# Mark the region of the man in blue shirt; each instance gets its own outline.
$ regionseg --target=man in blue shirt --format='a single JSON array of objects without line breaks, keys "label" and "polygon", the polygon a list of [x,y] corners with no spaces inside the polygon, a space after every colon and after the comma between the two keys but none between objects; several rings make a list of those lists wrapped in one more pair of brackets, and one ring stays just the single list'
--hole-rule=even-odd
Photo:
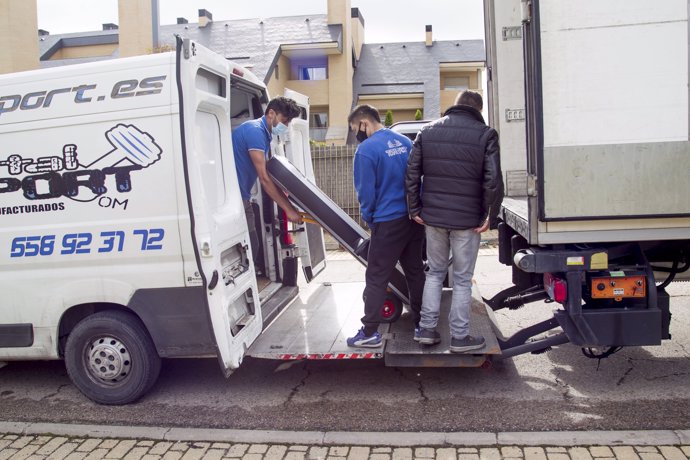
[{"label": "man in blue shirt", "polygon": [[407,282],[411,308],[415,324],[415,334],[417,335],[425,276],[423,271],[422,248],[424,237],[424,227],[409,219],[406,202],[405,179],[408,157],[412,145],[410,139],[383,127],[377,108],[367,105],[362,105],[355,108],[348,118],[349,125],[360,143],[355,153],[354,164],[354,183],[360,205],[362,218],[371,229],[365,287],[363,296],[365,313],[362,319],[363,326],[355,336],[347,339],[348,345],[354,347],[379,347],[383,340],[377,329],[380,322],[380,312],[387,294],[387,285],[398,261],[402,266]]},{"label": "man in blue shirt", "polygon": [[250,201],[252,189],[258,178],[262,188],[285,212],[288,219],[293,222],[302,223],[301,217],[284,194],[276,185],[267,172],[266,163],[270,153],[270,145],[273,135],[284,136],[288,130],[287,126],[293,118],[298,117],[301,113],[299,107],[294,100],[283,97],[276,97],[269,102],[262,117],[258,119],[246,121],[232,132],[232,139],[235,163],[241,194],[243,200],[249,231],[253,259],[256,266],[260,266],[258,259],[259,240],[257,234],[253,209]]}]

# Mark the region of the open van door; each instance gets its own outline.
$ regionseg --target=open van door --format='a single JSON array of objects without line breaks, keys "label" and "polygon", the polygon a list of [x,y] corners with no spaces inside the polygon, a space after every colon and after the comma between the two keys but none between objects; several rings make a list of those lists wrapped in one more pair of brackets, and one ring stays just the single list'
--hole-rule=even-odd
[{"label": "open van door", "polygon": [[[283,96],[295,100],[302,110],[302,117],[293,119],[290,124],[288,135],[285,141],[285,156],[311,183],[316,184],[311,155],[309,139],[309,102],[308,97],[287,88]],[[326,268],[326,257],[324,237],[322,228],[316,223],[303,223],[297,231],[297,243],[300,249],[301,261],[305,277],[308,282]]]},{"label": "open van door", "polygon": [[185,279],[188,286],[198,286],[208,307],[209,320],[215,337],[218,357],[227,375],[240,365],[245,351],[261,333],[262,325],[258,292],[249,247],[247,225],[237,179],[231,141],[229,76],[233,68],[223,57],[189,40],[177,37],[177,71],[182,159],[186,188],[186,203],[189,210],[187,221],[182,202],[180,214],[180,233],[182,241],[190,241],[192,248],[183,247]]}]

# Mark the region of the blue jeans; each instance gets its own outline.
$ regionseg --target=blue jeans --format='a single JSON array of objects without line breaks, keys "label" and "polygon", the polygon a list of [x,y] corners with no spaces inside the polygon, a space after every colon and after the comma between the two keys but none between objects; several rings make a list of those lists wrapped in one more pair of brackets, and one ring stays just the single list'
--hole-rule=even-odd
[{"label": "blue jeans", "polygon": [[443,281],[448,271],[449,253],[453,256],[452,273],[453,287],[452,300],[449,317],[451,337],[462,339],[469,334],[469,325],[471,301],[472,279],[477,258],[481,235],[471,229],[463,230],[445,229],[426,225],[426,237],[427,259],[429,267],[426,277],[423,294],[420,327],[427,329],[435,329],[438,322]]}]

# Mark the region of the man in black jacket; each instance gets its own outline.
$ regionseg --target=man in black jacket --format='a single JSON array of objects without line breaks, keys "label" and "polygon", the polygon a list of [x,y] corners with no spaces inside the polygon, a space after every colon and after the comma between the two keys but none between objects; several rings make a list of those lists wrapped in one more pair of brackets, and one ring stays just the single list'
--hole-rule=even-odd
[{"label": "man in black jacket", "polygon": [[440,310],[442,284],[448,269],[449,253],[453,256],[453,293],[449,319],[451,336],[450,351],[459,353],[482,348],[486,342],[483,337],[469,335],[471,295],[471,282],[478,253],[481,233],[490,227],[495,228],[499,208],[504,194],[497,132],[486,125],[480,112],[483,106],[481,95],[469,90],[458,95],[454,106],[448,109],[442,118],[423,127],[417,136],[409,157],[406,178],[408,209],[411,218],[426,227],[428,269],[424,289],[420,326],[419,343],[432,346],[442,340],[436,329]]}]

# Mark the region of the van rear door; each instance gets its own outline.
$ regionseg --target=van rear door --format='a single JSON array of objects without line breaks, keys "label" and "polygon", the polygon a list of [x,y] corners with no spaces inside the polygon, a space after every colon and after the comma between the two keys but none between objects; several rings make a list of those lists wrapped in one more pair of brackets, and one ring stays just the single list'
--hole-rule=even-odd
[{"label": "van rear door", "polygon": [[[189,40],[177,38],[177,65],[181,142],[183,149],[183,165],[186,187],[188,214],[180,210],[180,231],[183,241],[190,240],[193,247],[185,252],[184,268],[187,285],[203,288],[211,325],[215,336],[219,359],[227,374],[240,364],[245,351],[261,332],[262,324],[254,268],[250,262],[247,225],[237,179],[232,151],[230,119],[230,95],[229,76],[232,70],[230,64],[219,55]],[[191,239],[183,237],[191,232]]]},{"label": "van rear door", "polygon": [[[288,160],[311,182],[316,185],[312,162],[309,139],[309,102],[308,97],[287,88],[284,95],[296,101],[302,110],[302,117],[291,120],[289,133],[285,142],[285,154]],[[301,261],[305,277],[308,282],[326,268],[326,257],[323,230],[318,224],[306,222],[298,229],[297,243],[300,249]]]}]

